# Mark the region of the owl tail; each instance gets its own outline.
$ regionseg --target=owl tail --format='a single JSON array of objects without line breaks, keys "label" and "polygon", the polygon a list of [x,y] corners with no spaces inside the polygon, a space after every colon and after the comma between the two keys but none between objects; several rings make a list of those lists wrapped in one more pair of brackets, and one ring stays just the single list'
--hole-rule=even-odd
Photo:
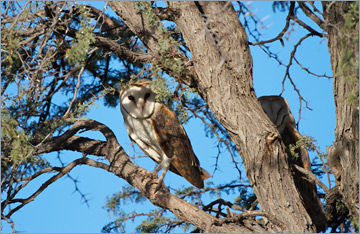
[{"label": "owl tail", "polygon": [[205,169],[201,168],[200,168],[202,176],[201,174],[201,178],[203,181],[211,177],[211,176]]}]

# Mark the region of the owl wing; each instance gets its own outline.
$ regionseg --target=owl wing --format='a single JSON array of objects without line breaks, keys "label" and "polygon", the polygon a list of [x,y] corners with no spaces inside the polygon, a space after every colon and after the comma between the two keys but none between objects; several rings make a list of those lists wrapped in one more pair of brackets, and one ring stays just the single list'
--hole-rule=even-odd
[{"label": "owl wing", "polygon": [[200,167],[200,164],[198,159],[194,153],[189,139],[184,129],[180,123],[174,111],[170,110],[166,105],[160,104],[161,106],[157,112],[151,117],[151,122],[154,128],[156,137],[160,146],[171,162],[170,170],[178,173],[196,187],[200,188],[204,188],[203,180],[209,178],[210,174]]}]

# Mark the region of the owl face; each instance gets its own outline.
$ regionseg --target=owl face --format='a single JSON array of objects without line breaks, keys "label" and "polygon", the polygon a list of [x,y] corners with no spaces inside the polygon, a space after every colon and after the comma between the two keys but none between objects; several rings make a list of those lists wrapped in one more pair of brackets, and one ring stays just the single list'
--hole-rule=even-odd
[{"label": "owl face", "polygon": [[122,90],[120,94],[120,98],[121,108],[129,115],[136,119],[142,119],[149,118],[153,114],[155,106],[155,98],[156,94],[151,88],[150,81],[145,81],[140,83],[133,83],[128,85]]}]

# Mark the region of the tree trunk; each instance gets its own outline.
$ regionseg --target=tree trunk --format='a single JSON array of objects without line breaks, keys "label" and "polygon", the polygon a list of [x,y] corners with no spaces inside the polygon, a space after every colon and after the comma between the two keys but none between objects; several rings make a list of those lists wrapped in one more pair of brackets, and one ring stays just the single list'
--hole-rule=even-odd
[{"label": "tree trunk", "polygon": [[[333,171],[336,181],[336,185],[340,186],[340,192],[343,196],[344,201],[351,215],[357,220],[359,219],[359,120],[358,103],[354,104],[349,101],[348,95],[358,89],[358,85],[359,79],[358,70],[354,68],[350,68],[349,72],[344,72],[341,65],[344,61],[341,61],[345,49],[351,49],[356,67],[359,66],[358,60],[359,52],[359,41],[354,38],[354,34],[344,32],[345,24],[345,13],[349,11],[349,6],[355,2],[323,2],[324,21],[328,35],[328,45],[330,52],[331,64],[334,78],[333,81],[334,97],[336,112],[335,144],[327,148],[329,165]],[[349,82],[348,76],[353,76],[357,78],[355,83]],[[353,32],[359,32],[359,25],[357,20]],[[341,40],[345,40],[346,47],[341,45]]]},{"label": "tree trunk", "polygon": [[285,232],[316,232],[316,229],[301,200],[301,195],[296,188],[283,143],[280,139],[278,132],[265,114],[260,106],[253,88],[252,79],[252,59],[248,43],[247,35],[230,2],[169,2],[169,7],[180,14],[175,21],[190,49],[198,81],[198,89],[216,117],[228,131],[238,150],[243,159],[248,179],[253,186],[254,191],[259,201],[261,209],[266,211],[275,216],[285,224]]}]

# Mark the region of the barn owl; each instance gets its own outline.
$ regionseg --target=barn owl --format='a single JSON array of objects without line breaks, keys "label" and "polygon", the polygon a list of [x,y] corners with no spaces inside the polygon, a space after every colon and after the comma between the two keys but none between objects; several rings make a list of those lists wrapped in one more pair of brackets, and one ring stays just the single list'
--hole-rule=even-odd
[{"label": "barn owl", "polygon": [[[286,146],[287,145],[294,144],[302,138],[301,134],[298,131],[295,126],[295,120],[291,112],[287,101],[285,98],[278,96],[263,96],[258,99],[259,100],[264,111],[277,128]],[[300,157],[301,163],[299,160],[298,164],[311,172],[311,164],[309,158],[308,153],[306,149],[300,149]]]},{"label": "barn owl", "polygon": [[[281,136],[284,143],[288,150],[290,144],[295,145],[302,137],[295,126],[295,119],[291,113],[290,108],[286,99],[279,96],[263,96],[258,99],[264,111],[277,128]],[[303,198],[306,209],[310,215],[318,231],[325,231],[326,225],[325,213],[317,192],[315,182],[310,180],[304,179],[304,175],[297,171],[295,171],[295,183]],[[310,171],[311,171],[311,165],[308,153],[305,147],[299,147],[301,148],[296,150],[299,155],[298,159],[293,156],[289,157],[289,161]]]},{"label": "barn owl", "polygon": [[169,170],[183,177],[193,185],[199,188],[205,187],[203,181],[211,176],[209,173],[200,167],[199,161],[194,153],[189,139],[184,129],[180,123],[174,111],[170,109],[164,104],[156,101],[156,94],[152,87],[151,82],[145,79],[140,79],[133,82],[127,83],[120,93],[120,106],[126,128],[131,140],[137,144],[146,154],[158,164],[153,173],[156,174],[163,169],[159,179],[159,184],[156,191],[162,186],[166,172]]}]

